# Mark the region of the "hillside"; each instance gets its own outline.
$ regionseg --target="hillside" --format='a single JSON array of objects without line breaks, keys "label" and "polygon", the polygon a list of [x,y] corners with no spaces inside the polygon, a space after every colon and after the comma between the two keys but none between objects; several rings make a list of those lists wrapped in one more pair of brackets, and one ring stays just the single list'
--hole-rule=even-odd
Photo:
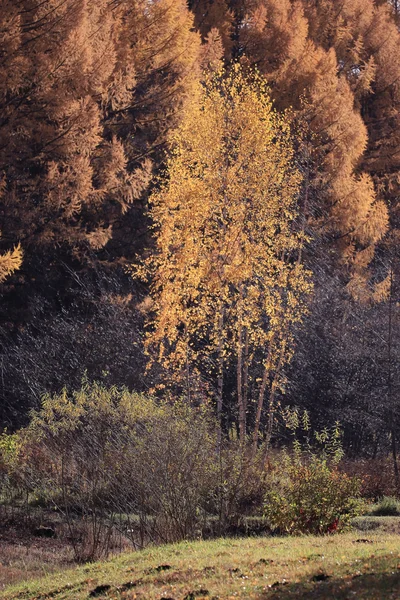
[{"label": "hillside", "polygon": [[151,548],[141,552],[124,554],[112,560],[83,566],[8,589],[0,597],[4,599],[40,599],[73,600],[92,598],[133,598],[151,600],[191,600],[197,598],[242,598],[283,600],[289,598],[343,599],[347,598],[368,599],[397,598],[400,587],[400,559],[398,535],[362,533],[358,531],[337,536],[286,538],[221,539],[209,542],[202,541]]}]

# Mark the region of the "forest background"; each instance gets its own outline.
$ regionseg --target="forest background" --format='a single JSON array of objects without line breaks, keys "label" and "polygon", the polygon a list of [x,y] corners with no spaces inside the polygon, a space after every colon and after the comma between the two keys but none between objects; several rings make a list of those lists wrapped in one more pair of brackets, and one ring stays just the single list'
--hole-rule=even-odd
[{"label": "forest background", "polygon": [[[224,436],[252,436],[254,442],[273,436],[273,420],[282,406],[306,409],[316,430],[340,421],[344,431],[344,449],[350,457],[373,457],[390,452],[395,460],[400,437],[399,394],[399,275],[400,57],[399,8],[397,0],[224,0],[184,2],[180,0],[0,0],[0,226],[1,236],[0,369],[0,426],[13,430],[27,423],[30,409],[39,407],[43,394],[80,386],[82,377],[143,392],[165,389],[199,403],[209,398],[215,405]],[[208,157],[214,147],[211,131],[205,137],[204,105],[214,97],[214,108],[233,88],[247,107],[242,131],[260,132],[250,119],[251,107],[266,111],[263,128],[269,122],[269,161],[281,160],[282,183],[275,198],[286,198],[286,220],[271,226],[277,240],[287,226],[296,242],[271,249],[289,276],[301,264],[303,279],[297,279],[297,304],[265,317],[249,302],[248,285],[231,268],[233,280],[226,280],[226,306],[235,306],[234,322],[244,325],[227,332],[218,320],[203,345],[205,311],[201,327],[193,329],[188,313],[166,324],[161,293],[173,279],[153,275],[178,252],[173,240],[163,246],[167,218],[161,209],[171,201],[171,181],[184,190],[196,164],[196,148]],[[233,136],[238,119],[231,125],[222,105],[213,130],[226,123],[225,137]],[[246,168],[252,175],[242,185],[254,186],[260,174],[250,160]],[[193,160],[174,172],[180,154],[184,163],[186,149]],[[160,354],[153,348],[167,339],[169,352]],[[230,346],[221,362],[221,338]],[[180,281],[173,300],[182,306]],[[238,207],[250,188],[238,192]],[[137,278],[142,269],[147,270],[147,282]],[[215,197],[215,206],[225,218],[224,208]],[[194,235],[175,223],[180,235]],[[221,298],[210,286],[207,298]],[[249,156],[255,138],[250,136],[246,151]],[[254,321],[240,320],[247,309]],[[204,283],[196,290],[205,298]]]}]

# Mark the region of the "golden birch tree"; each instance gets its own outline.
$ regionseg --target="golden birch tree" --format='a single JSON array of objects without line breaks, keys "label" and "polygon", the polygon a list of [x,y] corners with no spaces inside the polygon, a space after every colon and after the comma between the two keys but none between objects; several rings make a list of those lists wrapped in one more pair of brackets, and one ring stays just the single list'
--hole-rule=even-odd
[{"label": "golden birch tree", "polygon": [[[187,108],[181,124],[172,137],[172,150],[168,159],[166,179],[151,197],[151,214],[156,227],[155,243],[156,251],[148,265],[153,275],[152,291],[155,313],[147,346],[156,351],[161,363],[187,384],[188,392],[196,377],[204,375],[211,381],[217,403],[217,415],[221,420],[224,398],[224,379],[227,369],[236,371],[236,393],[238,420],[241,441],[251,431],[258,436],[261,414],[270,376],[277,364],[288,362],[292,352],[291,327],[300,321],[304,312],[304,297],[310,289],[309,277],[299,259],[303,236],[295,225],[300,176],[294,165],[288,120],[273,110],[264,78],[256,73],[246,76],[237,64],[229,73],[219,72],[207,81]],[[246,416],[255,414],[256,397],[259,410],[252,427]]]}]

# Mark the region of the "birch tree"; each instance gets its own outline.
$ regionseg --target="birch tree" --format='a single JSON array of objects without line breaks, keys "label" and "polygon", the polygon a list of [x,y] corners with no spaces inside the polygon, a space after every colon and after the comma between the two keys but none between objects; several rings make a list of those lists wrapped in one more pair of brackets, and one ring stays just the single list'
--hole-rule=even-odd
[{"label": "birch tree", "polygon": [[[216,399],[218,419],[222,416],[225,398],[225,379],[228,369],[236,371],[236,396],[238,420],[241,442],[252,432],[257,439],[264,400],[276,364],[288,362],[292,352],[291,327],[301,320],[305,310],[304,299],[310,288],[309,276],[298,259],[304,237],[295,225],[298,214],[297,201],[301,177],[295,166],[288,119],[276,113],[271,104],[265,80],[255,72],[247,76],[237,64],[228,74],[222,71],[206,82],[186,110],[182,123],[173,136],[165,180],[151,198],[151,214],[156,227],[156,252],[147,265],[153,276],[154,319],[148,338],[148,348],[155,351],[160,362],[184,382],[189,393],[194,381],[206,378]],[[248,414],[254,415],[256,402],[259,408],[252,424],[248,422]]]}]

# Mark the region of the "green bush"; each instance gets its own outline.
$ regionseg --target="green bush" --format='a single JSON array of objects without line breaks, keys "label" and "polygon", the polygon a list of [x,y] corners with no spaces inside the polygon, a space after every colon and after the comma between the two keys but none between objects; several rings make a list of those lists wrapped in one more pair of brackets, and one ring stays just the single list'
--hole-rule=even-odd
[{"label": "green bush", "polygon": [[268,492],[265,499],[265,518],[271,529],[286,533],[308,533],[317,534],[332,533],[343,528],[349,523],[350,519],[358,514],[361,509],[358,498],[359,494],[360,482],[355,478],[350,478],[338,470],[336,466],[330,466],[326,458],[315,456],[306,457],[287,454],[282,460],[279,477],[275,476],[274,486]]},{"label": "green bush", "polygon": [[[337,424],[331,431],[325,430],[311,434],[308,415],[305,411],[301,416],[295,408],[287,411],[283,416],[287,427],[295,437],[292,452],[282,452],[269,482],[270,486],[265,498],[264,516],[271,529],[284,533],[306,533],[319,534],[332,533],[346,527],[352,518],[361,513],[363,508],[360,498],[361,479],[351,477],[339,470],[338,466],[343,456],[340,430]],[[296,438],[296,430],[300,430],[305,440],[302,444]]]},{"label": "green bush", "polygon": [[122,389],[84,381],[80,390],[70,393],[66,389],[57,395],[45,397],[40,411],[34,414],[31,422],[25,433],[25,442],[19,466],[27,489],[57,509],[67,524],[76,555],[80,560],[91,559],[107,553],[112,532],[117,528],[137,546],[142,546],[152,540],[168,542],[197,536],[203,518],[206,499],[215,485],[216,424],[207,405],[194,407],[181,400],[171,401],[159,400]]},{"label": "green bush", "polygon": [[372,516],[400,516],[400,500],[392,496],[385,496],[375,505],[371,511]]}]

